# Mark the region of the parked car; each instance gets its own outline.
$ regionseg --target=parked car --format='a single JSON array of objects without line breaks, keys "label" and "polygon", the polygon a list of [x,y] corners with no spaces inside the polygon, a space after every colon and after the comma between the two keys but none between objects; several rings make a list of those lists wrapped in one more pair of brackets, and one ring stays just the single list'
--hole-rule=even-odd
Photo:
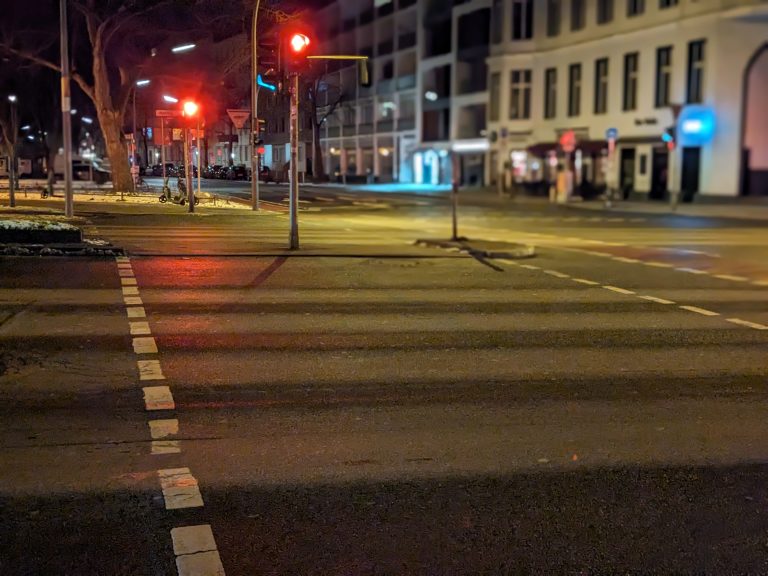
[{"label": "parked car", "polygon": [[217,178],[219,173],[223,166],[218,164],[210,165],[206,167],[203,171],[203,178],[212,179]]},{"label": "parked car", "polygon": [[162,165],[158,164],[154,164],[151,168],[149,172],[153,177],[158,177],[162,176]]},{"label": "parked car", "polygon": [[231,180],[248,180],[248,173],[247,169],[245,165],[237,165],[228,167],[225,175],[226,179]]},{"label": "parked car", "polygon": [[[185,176],[185,168],[183,164],[182,165],[176,166],[173,173],[173,176],[184,178]],[[197,167],[194,164],[192,167],[192,177],[197,179],[198,173]]]}]

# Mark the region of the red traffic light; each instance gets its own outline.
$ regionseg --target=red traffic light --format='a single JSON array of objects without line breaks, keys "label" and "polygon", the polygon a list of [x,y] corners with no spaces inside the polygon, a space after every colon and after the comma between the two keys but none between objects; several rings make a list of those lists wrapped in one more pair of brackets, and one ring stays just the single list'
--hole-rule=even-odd
[{"label": "red traffic light", "polygon": [[261,146],[257,148],[257,153],[260,155],[264,155],[266,150],[264,146]]},{"label": "red traffic light", "polygon": [[310,40],[308,36],[300,33],[296,33],[291,36],[289,43],[291,48],[294,53],[299,54],[305,52],[308,48],[310,44]]},{"label": "red traffic light", "polygon": [[198,112],[199,108],[198,104],[192,101],[185,101],[183,104],[183,112],[186,117],[191,117],[195,116]]}]

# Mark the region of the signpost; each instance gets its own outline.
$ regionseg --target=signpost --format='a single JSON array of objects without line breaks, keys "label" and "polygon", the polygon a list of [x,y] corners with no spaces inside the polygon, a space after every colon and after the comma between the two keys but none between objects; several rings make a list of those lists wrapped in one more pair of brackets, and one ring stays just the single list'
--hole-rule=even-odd
[{"label": "signpost", "polygon": [[166,143],[165,132],[165,118],[172,118],[181,117],[182,115],[181,110],[172,110],[160,109],[156,111],[156,117],[161,118],[161,161],[163,185],[163,193],[170,197],[170,190],[167,186],[166,181],[166,162],[165,147]]},{"label": "signpost", "polygon": [[227,113],[236,129],[241,130],[244,128],[246,122],[250,116],[250,111],[243,109],[227,109]]},{"label": "signpost", "polygon": [[605,135],[608,143],[608,168],[607,172],[608,176],[606,180],[608,188],[605,198],[605,208],[610,209],[612,206],[612,201],[614,194],[614,188],[612,185],[615,181],[614,171],[616,142],[618,138],[618,130],[615,128],[608,128]]}]

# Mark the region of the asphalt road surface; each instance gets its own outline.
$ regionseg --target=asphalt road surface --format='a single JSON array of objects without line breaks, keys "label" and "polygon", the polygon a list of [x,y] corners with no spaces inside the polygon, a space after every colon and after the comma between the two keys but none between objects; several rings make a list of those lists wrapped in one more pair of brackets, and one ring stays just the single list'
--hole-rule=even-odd
[{"label": "asphalt road surface", "polygon": [[413,244],[419,238],[446,238],[450,220],[445,196],[319,190],[301,211],[302,251],[286,251],[288,220],[278,193],[269,212],[201,207],[194,216],[175,205],[76,205],[90,232],[127,248],[126,259],[3,258],[0,270],[0,575],[266,574],[768,574],[768,361],[768,240],[760,224],[746,221],[600,213],[469,197],[462,206],[460,231],[474,241],[534,242],[539,255],[529,260],[485,259]]}]

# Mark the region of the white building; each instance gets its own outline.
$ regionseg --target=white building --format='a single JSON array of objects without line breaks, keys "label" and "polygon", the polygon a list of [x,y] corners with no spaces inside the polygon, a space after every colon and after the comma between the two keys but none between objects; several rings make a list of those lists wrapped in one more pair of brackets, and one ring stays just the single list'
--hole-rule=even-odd
[{"label": "white building", "polygon": [[[667,198],[669,190],[681,190],[684,197],[732,197],[741,194],[768,194],[768,2],[764,0],[494,0],[489,65],[488,133],[491,144],[487,176],[490,183],[501,177],[543,189],[553,177],[554,165],[574,166],[577,183],[588,193],[601,191],[607,183],[629,195],[655,199]],[[677,126],[677,146],[672,153],[662,140],[665,128]],[[619,133],[613,161],[608,160],[606,134],[610,128]],[[570,130],[576,141],[576,152],[567,156],[558,144]],[[682,112],[676,124],[674,108]]]}]

